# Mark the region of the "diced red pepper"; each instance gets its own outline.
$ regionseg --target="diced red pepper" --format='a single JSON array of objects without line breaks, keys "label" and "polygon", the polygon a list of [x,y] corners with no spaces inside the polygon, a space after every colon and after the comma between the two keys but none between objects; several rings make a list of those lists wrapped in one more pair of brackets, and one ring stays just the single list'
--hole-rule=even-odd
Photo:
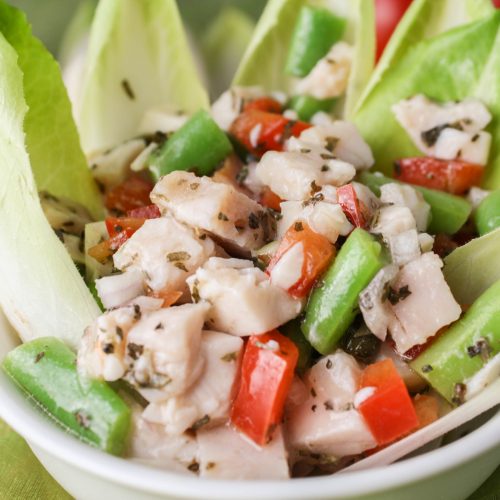
[{"label": "diced red pepper", "polygon": [[284,406],[293,377],[299,354],[296,345],[289,339],[275,330],[261,335],[256,335],[249,337],[243,356],[239,389],[231,409],[231,423],[238,429],[259,445],[265,445],[272,436],[273,431],[280,422],[283,414]]},{"label": "diced red pepper", "polygon": [[[303,130],[312,127],[308,123],[290,120],[279,114],[267,112],[255,109],[251,109],[240,114],[232,124],[229,131],[246,149],[256,157],[260,157],[267,151],[271,150],[278,151],[282,151],[285,140],[292,136],[298,137]],[[256,134],[256,139],[252,138],[252,133],[258,125],[259,127],[258,134]]]},{"label": "diced red pepper", "polygon": [[127,217],[134,218],[139,218],[148,219],[159,218],[161,215],[159,208],[156,205],[152,204],[146,206],[137,208],[127,211]]},{"label": "diced red pepper", "polygon": [[88,254],[93,258],[99,262],[102,263],[106,262],[107,259],[134,234],[135,230],[129,229],[125,229],[111,238],[100,243],[92,247],[88,250]]},{"label": "diced red pepper", "polygon": [[107,217],[105,220],[106,228],[111,239],[126,229],[134,232],[141,227],[144,223],[146,219],[142,218],[123,217],[119,218],[113,217]]},{"label": "diced red pepper", "polygon": [[265,207],[269,208],[277,212],[281,212],[281,208],[280,204],[283,200],[268,187],[266,185],[262,191],[260,195],[259,203]]},{"label": "diced red pepper", "polygon": [[367,209],[361,201],[359,200],[353,185],[351,184],[347,184],[338,188],[337,189],[337,194],[338,202],[347,218],[355,227],[365,228],[369,217],[368,216]]},{"label": "diced red pepper", "polygon": [[481,181],[484,170],[483,166],[456,160],[443,160],[427,157],[414,157],[412,158],[405,158],[395,162],[394,177],[398,180],[412,184],[443,191],[459,195],[463,194],[473,186],[479,186]]},{"label": "diced red pepper", "polygon": [[405,385],[392,360],[387,359],[368,366],[363,373],[361,383],[361,388],[368,387],[374,387],[376,392],[359,405],[359,410],[379,445],[384,445],[404,436],[418,428],[419,422],[412,400]]},{"label": "diced red pepper", "polygon": [[419,423],[419,429],[424,427],[432,423],[438,419],[439,415],[439,403],[436,397],[431,395],[422,394],[418,394],[414,397],[413,402]]},{"label": "diced red pepper", "polygon": [[259,98],[253,99],[244,104],[243,111],[256,110],[264,111],[272,113],[282,113],[282,106],[280,102],[275,99],[268,97],[263,97]]},{"label": "diced red pepper", "polygon": [[148,295],[155,298],[162,299],[163,301],[162,307],[165,308],[175,304],[178,300],[183,294],[181,291],[161,290],[157,291],[151,291]]},{"label": "diced red pepper", "polygon": [[297,298],[305,297],[309,292],[316,281],[326,269],[335,255],[335,248],[326,237],[313,231],[305,222],[297,222],[288,229],[283,238],[266,271],[268,275],[272,276],[273,269],[288,251],[289,251],[296,245],[301,244],[303,248],[303,260],[300,278],[287,290],[290,295]]},{"label": "diced red pepper", "polygon": [[124,214],[133,209],[146,206],[151,204],[150,197],[150,193],[153,187],[153,183],[137,175],[134,175],[107,193],[105,197],[105,205],[107,209],[116,213]]}]

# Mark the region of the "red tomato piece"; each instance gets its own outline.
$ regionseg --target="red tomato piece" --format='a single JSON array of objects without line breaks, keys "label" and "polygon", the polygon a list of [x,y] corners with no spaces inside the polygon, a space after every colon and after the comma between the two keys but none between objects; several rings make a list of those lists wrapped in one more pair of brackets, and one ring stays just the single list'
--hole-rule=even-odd
[{"label": "red tomato piece", "polygon": [[243,111],[253,110],[259,110],[268,112],[273,113],[281,113],[282,109],[281,103],[275,99],[268,97],[257,98],[249,101],[244,105]]},{"label": "red tomato piece", "polygon": [[[232,124],[229,131],[246,149],[256,157],[260,157],[268,150],[282,151],[285,140],[292,136],[299,136],[303,130],[312,127],[308,123],[290,120],[279,114],[267,112],[255,109],[251,109],[240,114]],[[256,138],[251,137],[256,126],[260,126],[260,130]]]},{"label": "red tomato piece", "polygon": [[281,422],[285,402],[293,377],[298,358],[298,349],[292,341],[275,330],[261,335],[254,335],[249,338],[243,356],[239,389],[231,409],[231,422],[234,426],[259,445],[264,445],[269,441],[275,428]]},{"label": "red tomato piece", "polygon": [[443,191],[459,195],[463,194],[473,186],[480,185],[484,169],[481,165],[473,164],[457,160],[444,160],[428,157],[415,157],[411,158],[405,158],[395,162],[395,166],[394,177],[398,180],[412,184]]},{"label": "red tomato piece", "polygon": [[269,188],[266,186],[261,193],[259,203],[265,207],[269,208],[277,212],[281,212],[280,204],[283,200]]},{"label": "red tomato piece", "polygon": [[376,30],[376,49],[376,60],[379,59],[383,51],[393,32],[406,10],[410,5],[412,0],[375,0]]},{"label": "red tomato piece", "polygon": [[369,218],[367,209],[362,202],[360,202],[353,185],[351,184],[347,184],[338,188],[337,189],[337,197],[340,205],[347,218],[354,226],[362,228],[366,227],[367,222]]},{"label": "red tomato piece", "polygon": [[134,218],[139,218],[148,219],[159,218],[161,215],[159,208],[156,205],[152,204],[150,205],[144,206],[127,211],[127,217]]},{"label": "red tomato piece", "polygon": [[419,422],[412,400],[405,385],[392,360],[387,359],[368,366],[363,373],[361,383],[361,388],[368,387],[375,387],[375,393],[360,404],[359,410],[375,438],[379,446],[387,444],[408,434],[418,428]]},{"label": "red tomato piece", "polygon": [[136,208],[143,207],[151,204],[150,197],[150,193],[153,187],[153,183],[137,175],[134,175],[107,193],[105,197],[105,205],[108,210],[119,213],[125,213]]},{"label": "red tomato piece", "polygon": [[304,258],[300,277],[296,283],[287,290],[290,295],[297,298],[305,297],[309,292],[314,284],[326,269],[335,255],[335,248],[326,237],[313,231],[305,222],[296,222],[286,232],[275,254],[271,260],[266,271],[272,278],[272,271],[275,266],[292,247],[299,244],[303,245],[303,254]]},{"label": "red tomato piece", "polygon": [[106,227],[110,238],[112,238],[126,229],[134,232],[141,227],[144,223],[146,219],[142,218],[122,217],[123,218],[107,217],[105,220]]},{"label": "red tomato piece", "polygon": [[135,230],[131,229],[125,229],[115,235],[111,238],[96,245],[92,247],[88,250],[88,254],[93,258],[99,262],[102,263],[106,262],[107,259],[134,234]]}]

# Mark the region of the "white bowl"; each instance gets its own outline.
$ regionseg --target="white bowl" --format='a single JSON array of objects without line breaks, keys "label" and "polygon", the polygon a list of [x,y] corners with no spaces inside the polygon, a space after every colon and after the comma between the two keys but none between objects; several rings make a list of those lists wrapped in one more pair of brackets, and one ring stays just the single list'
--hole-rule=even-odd
[{"label": "white bowl", "polygon": [[[488,421],[457,441],[435,450],[386,467],[325,477],[300,479],[289,481],[228,481],[206,480],[156,469],[111,456],[82,443],[59,428],[13,385],[2,371],[0,375],[0,416],[24,438],[45,467],[70,494],[79,499],[105,500],[151,499],[155,498],[221,500],[341,499],[354,498],[358,500],[411,500],[432,499],[461,500],[466,498],[500,465],[500,412],[496,413]],[[15,334],[0,313],[0,359],[19,343]]]}]

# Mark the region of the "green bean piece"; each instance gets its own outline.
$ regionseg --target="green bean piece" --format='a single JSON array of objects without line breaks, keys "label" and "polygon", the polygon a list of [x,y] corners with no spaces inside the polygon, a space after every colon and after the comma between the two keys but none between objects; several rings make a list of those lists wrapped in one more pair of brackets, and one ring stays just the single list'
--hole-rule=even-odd
[{"label": "green bean piece", "polygon": [[292,97],[288,105],[289,108],[297,112],[299,119],[303,121],[309,121],[316,113],[321,111],[326,112],[330,112],[335,102],[335,99],[325,99],[321,100],[307,95],[298,95]]},{"label": "green bean piece", "polygon": [[56,422],[82,440],[114,455],[122,455],[126,447],[131,417],[130,409],[105,381],[86,378],[78,373],[76,365],[76,356],[63,342],[54,337],[37,338],[18,347],[6,356],[2,365],[7,374],[49,414]]},{"label": "green bean piece", "polygon": [[474,220],[480,236],[484,235],[499,227],[500,227],[500,191],[494,191],[484,198],[476,210],[474,216]]},{"label": "green bean piece", "polygon": [[298,349],[299,353],[298,361],[296,367],[296,371],[301,374],[305,372],[310,366],[313,353],[313,349],[301,330],[300,321],[296,319],[287,323],[279,328],[280,332],[294,342]]},{"label": "green bean piece", "polygon": [[314,290],[307,305],[305,318],[302,324],[302,330],[306,338],[316,350],[325,355],[333,351],[355,318],[358,312],[358,295],[370,282],[375,275],[384,265],[381,245],[367,232],[362,229],[357,228],[350,235],[340,250],[336,258],[324,276],[322,285]]},{"label": "green bean piece", "polygon": [[337,16],[326,9],[309,6],[303,6],[298,17],[292,37],[285,69],[286,73],[298,77],[304,77],[312,70],[316,63],[328,53],[333,44],[340,40],[344,32],[346,24],[345,19]]}]

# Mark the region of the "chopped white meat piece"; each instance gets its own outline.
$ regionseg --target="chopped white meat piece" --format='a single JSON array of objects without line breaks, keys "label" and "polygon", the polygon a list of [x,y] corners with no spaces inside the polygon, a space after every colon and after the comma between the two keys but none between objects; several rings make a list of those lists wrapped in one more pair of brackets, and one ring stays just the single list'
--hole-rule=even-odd
[{"label": "chopped white meat piece", "polygon": [[127,374],[127,380],[137,387],[143,396],[150,402],[164,401],[170,397],[184,393],[198,378],[204,368],[204,358],[200,354],[201,332],[209,308],[208,304],[189,304],[161,309],[147,314],[142,314],[141,318],[129,331],[127,337],[127,351],[130,368]]},{"label": "chopped white meat piece", "polygon": [[466,390],[465,399],[469,400],[478,394],[488,385],[500,377],[500,353],[497,353],[494,357],[487,362],[478,372],[466,381]]},{"label": "chopped white meat piece", "polygon": [[[448,285],[445,280],[441,270],[443,263],[437,255],[429,252],[423,254],[417,259],[404,266],[395,280],[393,290],[401,296],[400,300],[392,306],[393,310],[402,326],[403,331],[398,334],[391,332],[399,352],[403,353],[415,345],[425,343],[428,338],[432,336],[441,328],[458,319],[461,313],[461,309],[452,294]],[[401,291],[407,292],[401,295]]]},{"label": "chopped white meat piece", "polygon": [[195,463],[198,451],[198,447],[196,438],[187,434],[176,436],[171,436],[167,435],[163,426],[149,422],[142,417],[141,412],[134,408],[132,414],[132,421],[130,443],[127,454],[127,457],[148,465],[178,472],[189,472],[188,468],[191,464]]},{"label": "chopped white meat piece", "polygon": [[417,228],[420,231],[426,231],[429,222],[430,212],[430,206],[424,199],[421,193],[409,185],[405,185],[396,183],[389,183],[381,186],[381,191],[380,200],[384,203],[404,207],[408,207],[411,211],[415,219]]},{"label": "chopped white meat piece", "polygon": [[302,311],[302,301],[294,299],[278,286],[273,285],[266,274],[258,268],[254,267],[251,261],[236,259],[224,259],[213,257],[191,277],[187,281],[194,299],[207,301],[210,305],[210,310],[208,316],[208,323],[216,330],[239,336],[265,333],[294,318]]},{"label": "chopped white meat piece", "polygon": [[241,112],[245,101],[249,99],[254,99],[263,95],[263,90],[258,87],[232,87],[231,89],[223,93],[213,104],[211,108],[211,116],[220,128],[227,131],[232,123]]},{"label": "chopped white meat piece", "polygon": [[130,166],[134,159],[143,151],[146,146],[146,142],[142,139],[132,139],[117,146],[110,150],[96,154],[90,156],[88,161],[92,170],[93,178],[107,189],[112,189],[127,179],[130,170]]},{"label": "chopped white meat piece", "polygon": [[163,299],[147,296],[141,295],[136,297],[125,305],[135,307],[133,306],[138,306],[141,312],[149,312],[157,310],[163,307]]},{"label": "chopped white meat piece", "polygon": [[187,114],[181,113],[177,114],[167,113],[157,109],[150,109],[144,113],[143,117],[139,125],[138,132],[139,135],[147,135],[154,134],[158,132],[166,133],[170,133],[174,132],[180,128],[185,124],[189,117]]},{"label": "chopped white meat piece", "polygon": [[302,456],[309,454],[320,454],[331,459],[331,461],[345,456],[356,455],[376,446],[376,441],[366,424],[362,416],[354,409],[343,411],[336,411],[326,408],[324,403],[311,397],[307,402],[292,410],[288,417],[287,434],[289,446],[295,450]]},{"label": "chopped white meat piece", "polygon": [[289,109],[288,109],[283,112],[283,116],[289,120],[291,120],[295,121],[299,120],[298,114],[295,110]]},{"label": "chopped white meat piece", "polygon": [[128,272],[100,278],[95,280],[95,285],[103,306],[107,309],[120,306],[140,295],[144,292],[144,277],[140,270],[135,269]]},{"label": "chopped white meat piece", "polygon": [[310,123],[315,126],[329,125],[333,123],[334,119],[331,114],[328,113],[323,111],[318,111],[320,112],[315,113],[312,118],[311,117]]},{"label": "chopped white meat piece", "polygon": [[178,222],[169,216],[146,220],[142,227],[137,230],[119,249],[113,256],[115,267],[128,273],[132,271],[139,271],[143,274],[146,285],[156,291],[182,291],[186,289],[185,280],[189,276],[210,257],[215,254],[215,246],[211,238],[202,239],[196,235],[192,229]]},{"label": "chopped white meat piece", "polygon": [[391,236],[416,228],[416,222],[409,208],[392,205],[382,207],[378,212],[372,225],[371,232],[377,234],[381,234],[386,240]]},{"label": "chopped white meat piece", "polygon": [[359,295],[358,302],[365,322],[370,331],[381,340],[384,341],[389,330],[395,318],[394,314],[386,297],[388,287],[397,275],[398,269],[396,265],[390,265],[381,269],[375,276],[369,284]]},{"label": "chopped white meat piece", "polygon": [[479,100],[471,98],[458,102],[450,102],[442,104],[431,101],[422,95],[417,95],[409,99],[401,101],[393,106],[392,109],[398,122],[403,126],[417,147],[427,155],[447,159],[459,159],[485,165],[488,155],[491,138],[490,133],[480,132],[491,121],[491,114]]},{"label": "chopped white meat piece", "polygon": [[492,191],[482,189],[478,187],[474,186],[469,190],[467,197],[468,200],[471,204],[474,211],[480,204]]},{"label": "chopped white meat piece", "polygon": [[381,205],[380,201],[367,186],[357,182],[351,182],[358,199],[364,206],[372,217]]},{"label": "chopped white meat piece", "polygon": [[418,236],[419,243],[421,252],[428,252],[432,251],[434,243],[434,237],[427,233],[419,233]]},{"label": "chopped white meat piece", "polygon": [[221,479],[289,479],[289,473],[286,449],[281,431],[278,427],[273,435],[271,442],[262,447],[257,446],[242,436],[228,425],[202,431],[197,433],[199,447],[200,469],[200,476]]},{"label": "chopped white meat piece", "polygon": [[126,337],[130,329],[140,318],[141,310],[131,305],[108,311],[97,318],[92,325],[86,328],[79,347],[77,364],[79,370],[92,378],[102,378],[108,381],[116,381],[124,375],[127,369],[127,363],[125,357],[125,349]]},{"label": "chopped white meat piece", "polygon": [[286,408],[285,412],[291,410],[293,407],[298,406],[305,402],[309,396],[309,391],[306,385],[302,379],[298,376],[294,375],[287,397],[286,403],[285,404]]},{"label": "chopped white meat piece", "polygon": [[465,144],[459,152],[458,159],[480,165],[487,165],[492,138],[491,134],[489,132],[481,131],[471,137],[470,141]]},{"label": "chopped white meat piece", "polygon": [[421,391],[428,385],[426,380],[410,367],[408,363],[404,361],[402,357],[388,344],[385,342],[381,344],[379,352],[375,361],[380,361],[386,359],[392,360],[399,374],[403,380],[409,391],[413,393]]},{"label": "chopped white meat piece", "polygon": [[299,140],[303,147],[312,146],[320,147],[331,153],[339,159],[351,164],[358,170],[370,168],[374,163],[374,159],[371,150],[369,146],[362,137],[355,125],[349,122],[345,121],[336,120],[327,125],[314,126],[303,131],[300,136]]},{"label": "chopped white meat piece", "polygon": [[362,371],[356,360],[350,355],[338,349],[336,352],[321,359],[306,373],[305,379],[311,390],[312,396],[316,403],[337,411],[349,409],[352,404],[354,395],[358,389],[361,378]]},{"label": "chopped white meat piece", "polygon": [[297,93],[310,95],[318,99],[326,99],[340,96],[345,92],[349,78],[353,56],[353,47],[342,41],[333,45],[327,55],[318,61],[314,67],[306,77],[297,82],[296,89]]},{"label": "chopped white meat piece", "polygon": [[209,331],[202,332],[200,354],[205,360],[205,367],[198,380],[187,392],[171,398],[164,402],[149,405],[144,412],[144,419],[149,420],[148,416],[151,415],[155,422],[163,424],[168,434],[181,434],[186,430],[192,427],[198,428],[206,426],[208,427],[222,423],[229,418],[229,412],[240,356],[243,346],[242,339],[231,335]]},{"label": "chopped white meat piece", "polygon": [[251,162],[244,167],[244,175],[243,186],[249,190],[254,196],[259,196],[265,186],[258,177],[256,172],[257,166],[257,162]]},{"label": "chopped white meat piece", "polygon": [[419,257],[421,253],[417,230],[415,229],[411,229],[401,233],[389,236],[387,239],[391,255],[392,262],[398,266],[402,266]]},{"label": "chopped white meat piece", "polygon": [[292,224],[297,221],[303,221],[307,223],[313,231],[326,237],[331,243],[335,243],[339,235],[345,236],[351,232],[353,227],[347,219],[340,205],[329,203],[322,201],[314,201],[320,199],[316,196],[304,205],[304,202],[290,201],[281,203],[282,217],[277,223],[278,231],[278,237],[281,238]]},{"label": "chopped white meat piece", "polygon": [[339,186],[346,184],[355,176],[355,170],[353,166],[345,162],[335,159],[330,153],[324,154],[292,152],[288,151],[284,152],[269,151],[264,154],[259,163],[256,171],[258,178],[283,200],[306,200],[316,193],[322,186],[329,184]]},{"label": "chopped white meat piece", "polygon": [[294,245],[285,252],[271,270],[270,277],[271,283],[287,291],[295,285],[301,279],[304,260],[304,246],[302,242],[299,242]]},{"label": "chopped white meat piece", "polygon": [[152,201],[164,212],[170,213],[178,220],[193,227],[210,232],[222,240],[239,248],[247,250],[257,249],[267,242],[271,240],[274,235],[274,220],[263,209],[258,203],[238,191],[228,184],[218,183],[207,177],[198,177],[191,173],[182,171],[176,171],[162,178],[156,185],[151,194]]}]

